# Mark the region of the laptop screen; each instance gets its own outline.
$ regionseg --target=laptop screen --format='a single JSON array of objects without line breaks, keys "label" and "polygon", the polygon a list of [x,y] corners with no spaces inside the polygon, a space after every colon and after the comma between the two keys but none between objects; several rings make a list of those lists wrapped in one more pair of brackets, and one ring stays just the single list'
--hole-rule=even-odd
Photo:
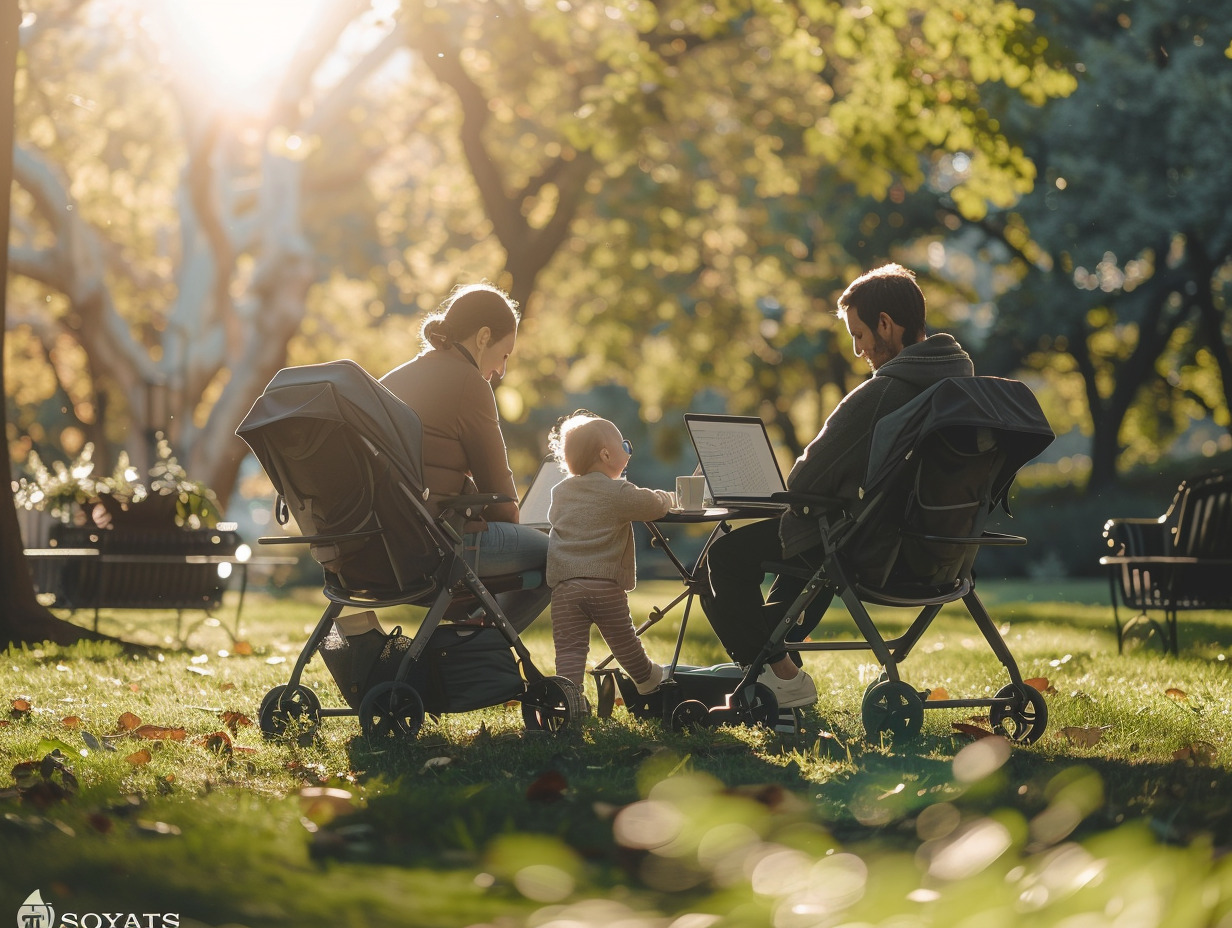
[{"label": "laptop screen", "polygon": [[568,476],[560,467],[554,456],[550,455],[542,460],[519,505],[519,519],[521,524],[533,527],[546,528],[550,527],[548,516],[551,501],[552,489]]},{"label": "laptop screen", "polygon": [[769,503],[770,496],[786,489],[773,449],[763,422],[757,417],[686,413],[685,422],[716,506],[729,502],[750,503]]}]

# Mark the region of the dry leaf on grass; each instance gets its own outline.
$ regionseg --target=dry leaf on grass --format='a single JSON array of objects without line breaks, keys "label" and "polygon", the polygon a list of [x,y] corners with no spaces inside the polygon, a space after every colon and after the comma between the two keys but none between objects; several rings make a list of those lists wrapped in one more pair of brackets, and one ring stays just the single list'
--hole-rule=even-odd
[{"label": "dry leaf on grass", "polygon": [[950,698],[947,690],[943,687],[938,687],[929,691],[929,693],[926,700],[931,701],[946,700]]},{"label": "dry leaf on grass", "polygon": [[123,732],[127,731],[131,732],[142,724],[139,717],[129,712],[125,712],[119,717],[117,731]]},{"label": "dry leaf on grass", "polygon": [[230,755],[233,750],[233,746],[230,736],[224,731],[218,731],[202,737],[193,742],[195,745],[200,746],[219,754]]},{"label": "dry leaf on grass", "polygon": [[232,654],[243,656],[249,656],[253,654],[253,646],[247,641],[241,640],[234,643],[232,650]]},{"label": "dry leaf on grass", "polygon": [[1055,689],[1050,684],[1048,679],[1044,677],[1034,677],[1022,681],[1027,685],[1042,693],[1055,693]]},{"label": "dry leaf on grass", "polygon": [[1174,752],[1174,759],[1182,761],[1188,761],[1197,766],[1206,766],[1215,762],[1217,755],[1217,748],[1212,743],[1199,740]]},{"label": "dry leaf on grass", "polygon": [[143,748],[125,757],[125,760],[136,767],[150,763],[152,759],[152,753],[147,749]]},{"label": "dry leaf on grass", "polygon": [[968,736],[974,740],[978,740],[984,738],[993,736],[996,734],[989,730],[973,724],[962,722],[952,722],[952,726],[957,732]]},{"label": "dry leaf on grass", "polygon": [[177,728],[149,725],[142,725],[132,731],[132,736],[149,740],[164,740],[183,741],[186,737],[186,730],[182,728]]},{"label": "dry leaf on grass", "polygon": [[244,714],[237,711],[225,711],[220,714],[220,718],[233,735],[238,733],[238,727],[245,726],[243,727],[252,726],[252,720]]},{"label": "dry leaf on grass", "polygon": [[66,728],[73,730],[80,728],[82,721],[78,716],[69,716],[61,719],[61,724]]},{"label": "dry leaf on grass", "polygon": [[1056,737],[1066,739],[1071,745],[1079,747],[1091,747],[1099,743],[1102,739],[1104,731],[1111,726],[1090,726],[1084,727],[1072,726],[1059,729],[1056,733]]},{"label": "dry leaf on grass", "polygon": [[1175,687],[1171,687],[1165,690],[1165,695],[1178,702],[1183,702],[1188,701],[1188,694],[1184,691]]},{"label": "dry leaf on grass", "polygon": [[26,699],[19,698],[11,700],[11,710],[10,714],[12,718],[19,719],[27,717],[32,712],[32,704]]}]

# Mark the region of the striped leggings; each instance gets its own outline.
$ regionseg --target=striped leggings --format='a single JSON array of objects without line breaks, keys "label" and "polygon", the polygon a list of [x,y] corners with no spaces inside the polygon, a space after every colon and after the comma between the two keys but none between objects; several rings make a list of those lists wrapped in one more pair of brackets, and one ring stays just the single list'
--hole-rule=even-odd
[{"label": "striped leggings", "polygon": [[616,660],[635,683],[647,680],[651,672],[651,663],[643,645],[635,633],[626,593],[619,583],[609,580],[576,578],[561,582],[552,589],[551,610],[556,673],[571,680],[579,686],[583,684],[592,622],[597,627]]}]

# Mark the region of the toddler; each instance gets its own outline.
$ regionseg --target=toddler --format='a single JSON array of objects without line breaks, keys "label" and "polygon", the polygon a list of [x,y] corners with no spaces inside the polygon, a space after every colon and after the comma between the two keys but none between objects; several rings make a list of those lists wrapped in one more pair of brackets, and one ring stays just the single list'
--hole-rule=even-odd
[{"label": "toddler", "polygon": [[591,623],[597,626],[617,661],[635,684],[640,695],[650,693],[663,682],[664,666],[651,662],[634,629],[626,592],[635,588],[636,572],[633,521],[652,521],[665,515],[675,502],[671,492],[638,487],[622,477],[633,450],[614,423],[580,409],[554,427],[549,440],[552,451],[569,476],[553,489],[549,517],[551,525],[547,558],[547,583],[551,588],[551,607],[556,673],[582,686],[588,652]]}]

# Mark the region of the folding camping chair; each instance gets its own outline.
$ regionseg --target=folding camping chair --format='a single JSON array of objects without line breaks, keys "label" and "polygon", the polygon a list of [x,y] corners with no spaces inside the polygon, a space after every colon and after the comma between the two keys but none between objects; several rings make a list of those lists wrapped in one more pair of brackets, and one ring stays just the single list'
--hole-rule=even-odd
[{"label": "folding camping chair", "polygon": [[[1026,538],[987,531],[983,528],[996,505],[1007,507],[1007,494],[1016,472],[1055,439],[1031,391],[1021,382],[988,377],[944,379],[876,425],[862,498],[846,503],[792,490],[774,497],[790,504],[798,515],[817,518],[822,537],[821,562],[816,570],[802,572],[783,564],[767,565],[769,572],[797,575],[806,585],[722,707],[684,701],[675,710],[682,720],[720,721],[746,713],[750,691],[763,707],[774,699],[768,688],[755,682],[771,654],[781,651],[871,650],[884,671],[867,689],[861,707],[866,735],[912,736],[921,730],[924,709],[988,707],[991,726],[1018,742],[1033,743],[1046,728],[1047,708],[1041,693],[1024,683],[1012,654],[976,593],[973,565],[980,546],[1026,544]],[[960,601],[1009,675],[1009,683],[990,698],[931,698],[902,680],[899,668],[946,603]],[[787,641],[787,636],[810,603],[826,589],[841,597],[863,640]],[[886,640],[868,612],[868,605],[917,609],[918,615],[901,636]]]},{"label": "folding camping chair", "polygon": [[[463,558],[462,526],[473,511],[505,498],[491,493],[432,499],[429,511],[421,474],[421,425],[415,413],[351,360],[280,370],[236,431],[254,452],[277,490],[279,522],[295,521],[300,535],[258,539],[262,544],[305,544],[323,570],[326,608],[299,655],[288,682],[268,691],[258,713],[261,730],[270,737],[315,728],[322,717],[358,715],[364,734],[415,738],[427,714],[464,711],[520,699],[527,728],[557,731],[586,713],[582,691],[569,680],[542,674],[492,594],[542,585],[542,571],[481,580]],[[348,640],[335,624],[345,606],[374,610],[403,603],[427,607],[427,613],[414,636],[372,631]],[[323,708],[314,690],[300,682],[307,663],[320,650],[348,703],[348,708]],[[465,623],[447,623],[450,605],[465,600]]]}]

